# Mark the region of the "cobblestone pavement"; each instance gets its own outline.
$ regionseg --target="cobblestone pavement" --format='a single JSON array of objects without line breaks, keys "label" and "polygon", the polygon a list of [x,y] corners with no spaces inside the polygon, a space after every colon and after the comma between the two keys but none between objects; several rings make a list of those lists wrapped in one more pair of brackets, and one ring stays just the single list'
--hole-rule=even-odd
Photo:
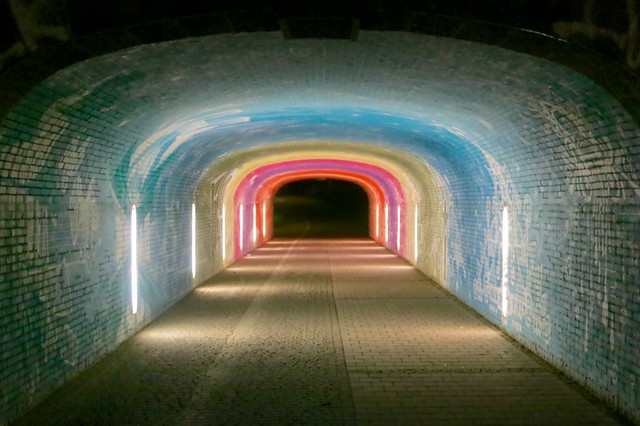
[{"label": "cobblestone pavement", "polygon": [[597,400],[518,345],[406,263],[368,239],[318,240],[273,240],[208,281],[127,342],[50,397],[20,420],[19,425],[195,425],[314,424],[333,425],[416,424],[431,425],[470,424],[601,425],[625,423]]}]

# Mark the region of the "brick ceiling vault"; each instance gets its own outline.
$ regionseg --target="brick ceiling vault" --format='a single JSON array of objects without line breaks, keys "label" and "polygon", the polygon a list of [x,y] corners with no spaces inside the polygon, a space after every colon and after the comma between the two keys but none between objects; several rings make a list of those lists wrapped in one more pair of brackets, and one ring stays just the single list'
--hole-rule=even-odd
[{"label": "brick ceiling vault", "polygon": [[[260,187],[243,194],[242,179],[273,166],[283,173],[290,161],[309,162],[311,172],[333,167],[346,174],[347,164],[362,164],[354,176],[373,180],[384,195],[398,192],[398,242],[388,245],[473,308],[637,419],[640,376],[637,350],[625,342],[638,340],[639,303],[638,272],[640,185],[640,127],[627,105],[587,77],[557,63],[490,45],[418,34],[359,30],[356,40],[284,39],[281,32],[226,34],[136,46],[73,64],[39,83],[7,114],[0,127],[0,197],[4,261],[2,301],[8,306],[33,297],[33,305],[12,311],[3,330],[26,347],[65,354],[49,365],[56,384],[139,329],[182,295],[229,264],[237,238],[225,238],[234,228],[235,215],[221,218],[222,204],[233,206],[236,199],[254,200]],[[29,363],[22,372],[6,375],[0,387],[16,389],[6,399],[8,419],[52,388],[46,386],[31,396],[42,365],[37,357],[3,351],[7,362]],[[131,207],[136,204],[139,232],[140,313],[132,314],[129,300]],[[503,315],[501,301],[501,234],[504,208],[511,222],[509,266],[509,315]],[[190,271],[190,216],[192,203],[198,218],[198,235],[208,235],[197,244],[197,271]],[[34,315],[80,325],[65,329],[73,338],[58,339],[62,324],[33,319]],[[23,327],[37,327],[46,345],[20,336]],[[83,296],[63,310],[60,304],[81,287]],[[80,351],[98,339],[100,349]],[[398,189],[384,189],[392,177]]]}]

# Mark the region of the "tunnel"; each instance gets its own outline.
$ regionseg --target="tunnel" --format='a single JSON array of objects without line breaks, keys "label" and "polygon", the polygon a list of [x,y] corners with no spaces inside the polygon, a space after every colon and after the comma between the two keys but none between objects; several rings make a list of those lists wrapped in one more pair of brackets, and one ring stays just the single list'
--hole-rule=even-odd
[{"label": "tunnel", "polygon": [[434,34],[415,25],[408,31],[362,23],[355,38],[350,20],[347,37],[296,37],[296,26],[263,25],[265,21],[239,31],[213,30],[183,38],[170,33],[156,40],[121,38],[107,49],[59,56],[64,65],[36,81],[4,108],[0,128],[0,299],[2,336],[0,425],[18,418],[61,386],[122,344],[212,277],[231,272],[240,260],[253,258],[276,237],[301,235],[310,207],[329,204],[334,216],[322,216],[329,223],[348,222],[347,230],[312,227],[308,237],[365,237],[401,259],[505,333],[632,420],[640,422],[640,134],[638,81],[599,56],[568,48],[565,42],[531,32],[517,32],[505,42],[500,27],[484,27],[472,36],[439,26]]},{"label": "tunnel", "polygon": [[274,196],[273,231],[273,237],[330,237],[334,238],[369,237],[369,202],[366,192],[356,184],[345,181],[322,178],[316,178],[290,182],[282,186]]}]

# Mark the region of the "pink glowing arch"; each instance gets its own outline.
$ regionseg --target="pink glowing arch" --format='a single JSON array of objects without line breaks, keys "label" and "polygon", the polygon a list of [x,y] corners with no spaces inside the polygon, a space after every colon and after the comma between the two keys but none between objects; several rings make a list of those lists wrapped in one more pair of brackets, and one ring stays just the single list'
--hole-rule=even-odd
[{"label": "pink glowing arch", "polygon": [[[250,172],[241,180],[234,194],[234,252],[237,259],[269,239],[272,234],[272,216],[273,212],[272,199],[279,188],[286,183],[298,180],[317,178],[326,178],[344,180],[358,184],[366,191],[370,202],[370,221],[371,237],[398,254],[403,254],[406,230],[404,218],[406,213],[400,206],[404,205],[406,199],[404,191],[398,179],[388,171],[378,166],[366,163],[345,160],[329,159],[304,159],[271,164],[257,168]],[[382,230],[376,236],[373,229]]]}]

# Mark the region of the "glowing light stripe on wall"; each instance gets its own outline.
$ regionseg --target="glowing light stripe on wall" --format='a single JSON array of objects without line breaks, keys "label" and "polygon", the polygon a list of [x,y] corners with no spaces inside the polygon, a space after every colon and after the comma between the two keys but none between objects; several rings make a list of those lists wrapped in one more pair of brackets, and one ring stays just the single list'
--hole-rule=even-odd
[{"label": "glowing light stripe on wall", "polygon": [[131,222],[130,226],[131,240],[131,296],[132,310],[133,314],[137,314],[138,302],[138,278],[137,255],[137,214],[136,205],[134,204],[131,211]]},{"label": "glowing light stripe on wall", "polygon": [[196,208],[195,204],[196,203],[192,204],[191,227],[191,232],[192,236],[191,241],[192,263],[191,261],[192,271],[192,278],[195,278],[196,274]]},{"label": "glowing light stripe on wall", "polygon": [[379,219],[380,221],[379,212],[379,204],[376,203],[375,208],[376,208],[376,212],[375,227],[376,225],[375,236],[377,238],[379,238]]},{"label": "glowing light stripe on wall", "polygon": [[243,233],[244,229],[244,205],[240,203],[239,210],[239,245],[241,252],[243,249],[243,245],[244,237]]},{"label": "glowing light stripe on wall", "polygon": [[418,206],[416,203],[414,210],[414,259],[416,263],[417,263],[419,259],[418,254],[418,230],[419,226],[418,221]]},{"label": "glowing light stripe on wall", "polygon": [[396,233],[396,245],[397,251],[400,251],[401,241],[400,236],[401,238],[401,206],[399,205],[397,206]]},{"label": "glowing light stripe on wall", "polygon": [[389,205],[387,204],[385,204],[385,244],[388,244],[389,238]]},{"label": "glowing light stripe on wall", "polygon": [[224,203],[222,206],[222,217],[221,221],[222,235],[222,261],[224,262],[226,258],[226,206]]},{"label": "glowing light stripe on wall", "polygon": [[508,293],[509,261],[509,223],[508,208],[504,206],[502,218],[502,284],[502,313],[503,317],[506,317],[508,312]]},{"label": "glowing light stripe on wall", "polygon": [[257,203],[256,205],[254,202],[252,212],[253,210],[253,218],[252,233],[253,243],[255,244],[257,240],[258,227],[257,224]]},{"label": "glowing light stripe on wall", "polygon": [[267,216],[266,211],[267,207],[267,203],[265,200],[262,204],[262,230],[263,238],[266,239],[267,237]]}]

